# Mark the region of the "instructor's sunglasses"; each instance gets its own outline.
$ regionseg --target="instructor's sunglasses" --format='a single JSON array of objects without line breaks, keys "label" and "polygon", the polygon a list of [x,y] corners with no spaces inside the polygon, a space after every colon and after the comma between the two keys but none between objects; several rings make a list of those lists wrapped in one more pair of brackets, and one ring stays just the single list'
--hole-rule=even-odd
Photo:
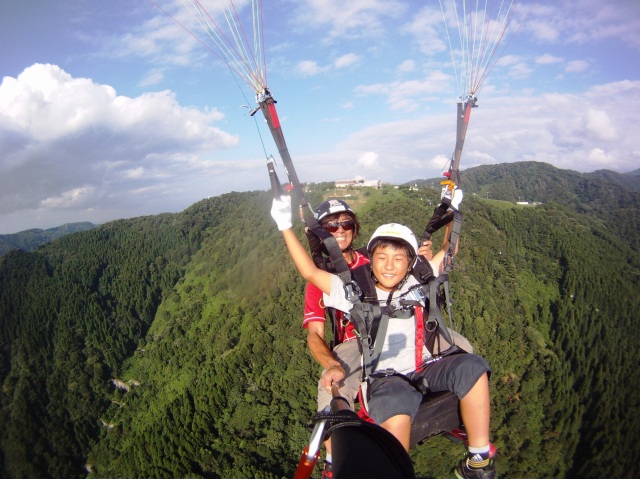
[{"label": "instructor's sunglasses", "polygon": [[322,225],[325,229],[331,233],[337,232],[341,226],[345,232],[351,230],[355,227],[355,222],[352,220],[346,220],[348,221],[336,222],[329,222]]}]

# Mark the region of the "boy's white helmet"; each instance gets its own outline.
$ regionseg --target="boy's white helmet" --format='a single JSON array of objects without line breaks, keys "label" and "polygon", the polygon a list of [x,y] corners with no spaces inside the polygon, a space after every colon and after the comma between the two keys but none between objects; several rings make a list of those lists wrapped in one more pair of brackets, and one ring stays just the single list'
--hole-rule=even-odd
[{"label": "boy's white helmet", "polygon": [[391,223],[382,225],[376,229],[368,243],[367,248],[370,256],[373,253],[371,249],[377,239],[386,239],[400,242],[401,243],[408,247],[413,256],[410,260],[410,265],[413,265],[417,257],[418,243],[415,235],[411,230],[411,229],[403,225],[395,223]]}]

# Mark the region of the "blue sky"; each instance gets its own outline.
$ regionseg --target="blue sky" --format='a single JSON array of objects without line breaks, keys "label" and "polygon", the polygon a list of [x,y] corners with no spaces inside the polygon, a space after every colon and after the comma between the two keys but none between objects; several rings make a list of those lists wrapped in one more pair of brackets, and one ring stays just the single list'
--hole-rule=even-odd
[{"label": "blue sky", "polygon": [[[264,154],[278,154],[261,115],[250,117],[246,106],[255,107],[253,92],[213,54],[149,0],[99,2],[88,0],[69,0],[62,2],[0,0],[0,234],[79,221],[102,223],[113,219],[179,211],[204,198],[227,192],[269,188]],[[459,92],[438,0],[264,0],[264,40],[268,85],[276,101],[286,140],[301,181],[314,182],[361,177],[395,183],[440,176],[455,147],[455,103]],[[640,1],[539,0],[477,94],[479,107],[473,110],[461,163],[462,169],[483,164],[534,160],[581,172],[609,169],[623,173],[640,168]],[[155,0],[200,39],[205,37],[180,1]],[[511,26],[519,25],[532,3],[519,1]],[[201,1],[214,16],[218,0]],[[245,13],[247,0],[234,2]],[[441,0],[449,8],[453,0]]]}]

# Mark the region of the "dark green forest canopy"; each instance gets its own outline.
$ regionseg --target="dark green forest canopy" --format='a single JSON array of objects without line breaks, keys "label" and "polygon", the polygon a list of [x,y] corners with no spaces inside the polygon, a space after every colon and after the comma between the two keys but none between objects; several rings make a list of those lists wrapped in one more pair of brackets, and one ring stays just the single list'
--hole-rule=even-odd
[{"label": "dark green forest canopy", "polygon": [[[31,253],[13,251],[0,261],[0,465],[3,477],[150,477],[291,478],[301,450],[309,438],[308,426],[314,412],[316,383],[320,370],[308,354],[301,324],[304,283],[295,272],[269,213],[271,198],[268,192],[231,193],[199,202],[183,212],[117,221],[54,241]],[[568,181],[563,202],[554,188],[536,207],[521,207],[472,192],[483,181],[467,179],[461,248],[452,277],[455,324],[492,366],[492,439],[499,449],[498,473],[506,477],[633,477],[639,458],[640,422],[635,374],[640,357],[640,335],[636,319],[640,310],[638,228],[611,225],[611,217],[638,219],[638,192],[603,183],[598,189]],[[380,222],[397,221],[421,232],[439,197],[438,189],[387,189],[362,191],[357,202],[362,227],[361,245]],[[417,473],[423,477],[448,477],[463,448],[437,437],[411,451]],[[312,205],[333,192],[324,187],[312,192]],[[550,179],[538,178],[537,191],[544,191]],[[617,189],[619,206],[612,205],[611,192]],[[526,163],[521,176],[532,176]]]}]

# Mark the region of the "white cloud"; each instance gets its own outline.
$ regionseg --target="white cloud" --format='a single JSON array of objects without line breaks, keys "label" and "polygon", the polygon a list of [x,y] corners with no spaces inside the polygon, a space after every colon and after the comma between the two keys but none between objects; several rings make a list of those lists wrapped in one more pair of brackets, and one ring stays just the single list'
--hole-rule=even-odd
[{"label": "white cloud", "polygon": [[586,70],[589,68],[589,64],[587,61],[581,60],[575,60],[567,63],[565,70],[567,72],[581,72]]},{"label": "white cloud", "polygon": [[560,42],[570,44],[588,44],[611,40],[621,42],[635,49],[640,49],[640,2],[634,1],[603,2],[599,0],[582,0],[578,2],[567,0],[564,0],[545,5],[541,4],[536,5],[532,11],[531,16],[524,25],[523,30],[530,33],[537,39],[546,43]]},{"label": "white cloud", "polygon": [[509,69],[508,75],[510,78],[521,79],[529,78],[533,70],[524,62],[522,62],[511,66]]},{"label": "white cloud", "polygon": [[361,57],[359,55],[352,53],[347,54],[343,55],[338,58],[334,61],[334,66],[338,69],[347,68],[357,64],[361,61]]},{"label": "white cloud", "polygon": [[[197,56],[200,56],[202,46],[197,39],[206,38],[202,28],[186,8],[172,8],[169,12],[176,21],[172,20],[168,15],[158,10],[156,14],[137,28],[129,31],[123,35],[101,40],[103,44],[103,56],[111,58],[128,58],[128,57],[149,59],[156,64],[182,66],[192,64]],[[194,34],[188,34],[185,29]]]},{"label": "white cloud", "polygon": [[142,178],[144,175],[145,171],[143,167],[139,167],[134,169],[126,170],[122,173],[125,178],[135,179]]},{"label": "white cloud", "polygon": [[498,60],[497,65],[504,66],[511,66],[519,64],[522,62],[522,58],[520,56],[514,55],[504,55]]},{"label": "white cloud", "polygon": [[[524,27],[524,30],[532,34],[534,38],[549,43],[555,42],[560,36],[559,29],[550,21],[545,18],[540,20],[533,18],[527,21]],[[540,9],[536,9],[538,12]]]},{"label": "white cloud", "polygon": [[588,164],[598,169],[603,168],[603,169],[608,167],[608,165],[612,164],[614,160],[613,156],[607,153],[601,148],[594,148],[588,152],[587,159]]},{"label": "white cloud", "polygon": [[405,26],[405,31],[412,36],[422,53],[430,56],[438,52],[448,51],[448,46],[443,42],[443,38],[438,31],[443,23],[441,11],[437,8],[425,7],[417,12],[410,23]]},{"label": "white cloud", "polygon": [[[486,96],[479,108],[473,109],[463,150],[461,168],[465,169],[484,164],[523,161],[539,161],[549,163],[559,168],[584,172],[604,168],[622,172],[637,170],[640,158],[635,131],[640,121],[640,81],[624,81],[593,87],[582,93],[529,94],[499,97],[495,95]],[[317,181],[336,180],[335,172],[346,178],[362,174],[365,166],[377,166],[378,175],[384,181],[402,183],[413,179],[437,177],[446,169],[455,144],[455,116],[451,114],[440,115],[430,114],[419,118],[377,124],[352,134],[334,150],[306,158],[307,173]],[[370,93],[388,93],[389,88],[382,84],[370,85]]]},{"label": "white cloud", "polygon": [[94,187],[87,187],[75,188],[71,190],[63,192],[55,197],[46,198],[40,201],[40,207],[46,209],[71,208],[81,206],[95,199],[95,195],[96,191]]},{"label": "white cloud", "polygon": [[298,76],[303,77],[311,77],[334,70],[346,69],[354,66],[361,62],[361,58],[359,55],[352,53],[347,53],[337,58],[330,64],[322,67],[317,61],[311,60],[304,60],[297,63],[295,70]]},{"label": "white cloud", "polygon": [[563,58],[552,55],[548,53],[544,54],[535,58],[536,64],[545,65],[561,63],[565,60]]},{"label": "white cloud", "polygon": [[589,108],[586,113],[586,127],[590,134],[604,141],[612,141],[618,138],[618,135],[614,126],[614,125],[606,111],[593,109]]},{"label": "white cloud", "polygon": [[164,71],[160,69],[154,69],[146,73],[139,85],[143,87],[153,86],[158,84],[162,82],[164,78]]},{"label": "white cloud", "polygon": [[161,178],[207,176],[207,165],[197,158],[238,145],[238,138],[210,125],[224,117],[216,110],[201,110],[180,106],[171,92],[147,93],[135,98],[119,96],[111,86],[97,84],[86,78],[74,78],[56,65],[35,64],[22,72],[17,78],[5,77],[0,85],[0,150],[4,151],[0,169],[0,213],[4,215],[31,210],[48,211],[78,208],[100,209],[102,199],[109,197],[113,203],[127,207],[129,190],[153,186]]},{"label": "white cloud", "polygon": [[414,71],[416,67],[416,64],[414,60],[409,59],[404,61],[398,66],[398,72],[401,73],[409,73]]},{"label": "white cloud", "polygon": [[313,76],[317,75],[322,72],[328,69],[325,67],[320,67],[317,62],[309,60],[305,60],[298,63],[296,67],[296,71],[300,76],[305,77]]},{"label": "white cloud", "polygon": [[358,160],[357,159],[357,164],[363,168],[367,170],[376,170],[380,168],[378,161],[379,155],[374,152],[370,151],[362,154]]},{"label": "white cloud", "polygon": [[347,2],[339,0],[300,0],[297,4],[293,25],[297,28],[323,28],[326,32],[325,41],[332,41],[338,38],[353,38],[377,36],[385,32],[384,21],[385,17],[392,17],[398,15],[408,7],[405,3],[393,0],[351,0]]},{"label": "white cloud", "polygon": [[386,96],[388,106],[393,110],[398,110],[413,111],[419,108],[428,99],[428,95],[441,92],[449,92],[451,85],[451,77],[440,71],[433,71],[426,78],[419,80],[396,81],[389,83],[379,83],[367,85],[360,85],[355,88],[356,94],[363,96],[376,94]]}]

